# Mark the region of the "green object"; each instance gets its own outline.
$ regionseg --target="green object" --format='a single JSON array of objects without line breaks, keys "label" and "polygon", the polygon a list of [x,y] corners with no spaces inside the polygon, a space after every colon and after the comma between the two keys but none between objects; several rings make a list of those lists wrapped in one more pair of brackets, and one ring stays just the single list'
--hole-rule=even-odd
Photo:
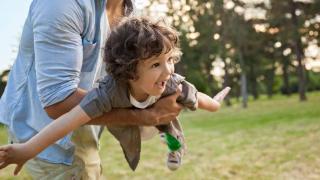
[{"label": "green object", "polygon": [[170,151],[175,151],[181,148],[181,144],[175,137],[168,133],[165,133],[165,140],[167,144]]}]

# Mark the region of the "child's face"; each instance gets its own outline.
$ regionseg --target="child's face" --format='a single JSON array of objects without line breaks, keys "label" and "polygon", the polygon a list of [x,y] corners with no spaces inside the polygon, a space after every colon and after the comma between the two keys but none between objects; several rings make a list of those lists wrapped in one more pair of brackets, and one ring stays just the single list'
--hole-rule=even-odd
[{"label": "child's face", "polygon": [[175,63],[172,50],[171,52],[159,54],[161,56],[155,56],[145,60],[138,62],[137,69],[137,73],[138,79],[134,80],[130,80],[131,90],[131,94],[138,100],[144,101],[149,95],[155,96],[159,96],[165,91],[166,84],[170,77],[173,72],[174,74],[174,63]]}]

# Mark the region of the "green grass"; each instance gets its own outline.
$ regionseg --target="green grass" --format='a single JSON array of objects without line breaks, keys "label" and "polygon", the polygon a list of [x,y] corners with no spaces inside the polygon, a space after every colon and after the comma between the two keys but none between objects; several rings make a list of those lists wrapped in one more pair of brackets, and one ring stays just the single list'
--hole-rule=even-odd
[{"label": "green grass", "polygon": [[[136,172],[131,172],[125,161],[121,150],[118,144],[108,133],[104,133],[101,142],[101,151],[104,173],[108,179],[178,179],[267,179],[320,179],[320,92],[308,94],[308,102],[299,102],[297,96],[288,97],[278,96],[271,100],[264,98],[258,101],[250,101],[248,109],[242,109],[239,104],[235,104],[230,108],[222,108],[220,112],[212,113],[202,111],[181,113],[181,120],[184,127],[188,151],[187,155],[183,159],[183,164],[180,169],[174,172],[169,171],[165,166],[166,154],[166,147],[156,138],[143,143],[141,160]],[[0,171],[0,179],[15,179],[10,176],[13,171],[12,167]],[[5,129],[0,129],[0,143],[5,145],[6,141]],[[29,179],[23,171],[17,179]]]}]

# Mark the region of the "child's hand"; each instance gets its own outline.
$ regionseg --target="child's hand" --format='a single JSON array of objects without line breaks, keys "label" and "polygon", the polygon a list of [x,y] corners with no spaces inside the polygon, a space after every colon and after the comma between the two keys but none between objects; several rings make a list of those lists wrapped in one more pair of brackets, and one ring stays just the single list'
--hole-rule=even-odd
[{"label": "child's hand", "polygon": [[227,87],[225,88],[214,96],[213,99],[219,102],[220,104],[222,102],[225,97],[229,92],[231,89],[230,87]]},{"label": "child's hand", "polygon": [[2,146],[0,148],[0,169],[2,169],[11,164],[17,164],[17,165],[14,171],[14,175],[17,175],[26,161],[30,159],[32,156],[30,158],[30,153],[26,152],[26,148],[24,148],[23,144],[12,144],[8,145]]}]

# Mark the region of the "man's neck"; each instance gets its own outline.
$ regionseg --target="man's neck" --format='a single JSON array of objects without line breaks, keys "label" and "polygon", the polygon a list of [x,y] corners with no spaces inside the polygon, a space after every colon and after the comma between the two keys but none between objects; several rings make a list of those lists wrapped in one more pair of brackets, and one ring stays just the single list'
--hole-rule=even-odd
[{"label": "man's neck", "polygon": [[124,0],[107,0],[107,2],[106,7],[107,11],[112,11],[116,9],[119,9],[120,7],[123,8],[124,4]]},{"label": "man's neck", "polygon": [[116,25],[118,21],[124,14],[124,0],[107,0],[106,8],[107,12],[107,17],[111,28],[115,25]]}]

